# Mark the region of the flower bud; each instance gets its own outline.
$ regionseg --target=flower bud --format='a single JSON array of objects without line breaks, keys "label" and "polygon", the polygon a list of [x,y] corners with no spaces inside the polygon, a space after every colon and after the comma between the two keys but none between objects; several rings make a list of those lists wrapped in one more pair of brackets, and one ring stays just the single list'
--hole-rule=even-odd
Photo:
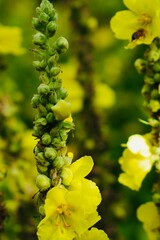
[{"label": "flower bud", "polygon": [[64,165],[64,158],[62,156],[58,156],[54,159],[53,164],[53,166],[57,168],[58,169],[62,168]]},{"label": "flower bud", "polygon": [[149,51],[148,56],[147,56],[149,61],[152,62],[157,62],[159,58],[159,54],[158,51],[154,50],[150,50],[152,51]]},{"label": "flower bud", "polygon": [[34,68],[38,71],[43,71],[46,67],[46,62],[44,60],[40,61],[36,60],[38,61],[33,61],[33,64],[32,64]]},{"label": "flower bud", "polygon": [[40,215],[44,217],[45,215],[44,204],[41,204],[39,207],[39,211]]},{"label": "flower bud", "polygon": [[144,73],[146,70],[146,61],[142,59],[137,59],[134,64],[136,69],[137,69],[138,73]]},{"label": "flower bud", "polygon": [[56,120],[63,120],[68,117],[70,116],[71,112],[71,105],[70,103],[63,100],[60,100],[56,105],[52,106],[51,110],[54,112]]},{"label": "flower bud", "polygon": [[51,112],[49,112],[46,117],[47,122],[49,123],[53,123],[54,119],[54,114]]},{"label": "flower bud", "polygon": [[60,95],[62,99],[65,99],[66,98],[68,94],[66,89],[62,87],[61,86],[59,93],[60,91]]},{"label": "flower bud", "polygon": [[36,158],[37,163],[41,165],[46,167],[49,166],[49,162],[45,160],[47,159],[44,158],[43,152],[39,152],[36,156],[35,158]]},{"label": "flower bud", "polygon": [[38,109],[40,113],[40,115],[45,117],[47,114],[47,110],[41,103],[38,107]]},{"label": "flower bud", "polygon": [[37,90],[39,94],[42,94],[47,95],[50,91],[50,89],[48,85],[43,83],[41,84],[40,84]]},{"label": "flower bud", "polygon": [[37,164],[37,170],[39,173],[43,173],[42,174],[47,172],[48,171],[48,167],[47,166],[43,166],[39,164]]},{"label": "flower bud", "polygon": [[33,18],[32,21],[32,25],[36,30],[41,32],[44,33],[45,33],[45,26],[41,24],[38,18]]},{"label": "flower bud", "polygon": [[52,145],[59,149],[65,147],[66,146],[66,142],[61,140],[60,138],[54,138],[52,141]]},{"label": "flower bud", "polygon": [[41,12],[39,15],[39,21],[43,26],[44,24],[44,26],[48,24],[49,20],[49,16],[44,12]]},{"label": "flower bud", "polygon": [[40,137],[43,133],[43,129],[40,127],[42,126],[36,125],[33,127],[33,134],[32,135],[36,137]]},{"label": "flower bud", "polygon": [[57,155],[57,152],[54,148],[50,147],[46,147],[44,151],[44,155],[46,158],[50,160],[54,160]]},{"label": "flower bud", "polygon": [[154,77],[154,79],[156,83],[160,83],[160,73],[155,73],[153,79]]},{"label": "flower bud", "polygon": [[50,75],[53,76],[57,76],[60,72],[60,67],[52,67],[50,70]]},{"label": "flower bud", "polygon": [[71,170],[67,167],[63,167],[60,175],[62,179],[62,184],[66,185],[64,186],[69,186],[70,185],[73,178],[73,174]]},{"label": "flower bud", "polygon": [[66,131],[62,130],[60,130],[59,133],[62,140],[62,141],[66,141],[68,137],[68,135]]},{"label": "flower bud", "polygon": [[47,26],[47,33],[49,37],[55,36],[54,35],[57,29],[57,25],[54,21],[50,21]]},{"label": "flower bud", "polygon": [[54,136],[58,133],[59,129],[59,126],[57,126],[53,128],[50,130],[50,134],[52,137],[56,137]]},{"label": "flower bud", "polygon": [[158,93],[158,89],[153,89],[151,92],[151,98],[154,99],[159,99],[160,98],[160,94]]},{"label": "flower bud", "polygon": [[43,144],[45,145],[49,145],[50,144],[52,139],[51,140],[51,136],[47,133],[44,133],[41,138]]},{"label": "flower bud", "polygon": [[40,95],[36,94],[32,97],[31,102],[31,104],[33,108],[37,108],[40,102],[39,101],[39,96]]},{"label": "flower bud", "polygon": [[38,187],[40,191],[44,191],[48,189],[51,185],[51,181],[46,175],[40,174],[39,174],[36,179],[36,186]]},{"label": "flower bud", "polygon": [[72,158],[67,156],[65,156],[64,159],[64,164],[65,166],[69,166],[71,164],[72,160]]},{"label": "flower bud", "polygon": [[42,47],[45,47],[46,43],[47,40],[45,35],[43,33],[39,32],[35,34],[33,38],[33,40],[34,44]]},{"label": "flower bud", "polygon": [[160,111],[160,102],[157,100],[150,100],[149,107],[151,108],[152,112],[158,112],[159,109]]},{"label": "flower bud", "polygon": [[69,47],[69,44],[66,38],[62,37],[60,37],[56,40],[55,45],[55,47],[57,51],[59,54],[62,53],[66,52]]},{"label": "flower bud", "polygon": [[33,123],[35,124],[44,126],[47,125],[47,121],[46,118],[43,117],[38,119]]}]

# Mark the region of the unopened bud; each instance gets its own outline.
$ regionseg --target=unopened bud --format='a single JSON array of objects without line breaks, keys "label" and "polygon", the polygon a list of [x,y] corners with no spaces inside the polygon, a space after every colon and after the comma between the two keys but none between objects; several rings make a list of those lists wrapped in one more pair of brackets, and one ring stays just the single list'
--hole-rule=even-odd
[{"label": "unopened bud", "polygon": [[39,174],[36,179],[36,186],[38,187],[40,191],[44,191],[48,189],[51,185],[51,181],[46,175],[40,174]]}]

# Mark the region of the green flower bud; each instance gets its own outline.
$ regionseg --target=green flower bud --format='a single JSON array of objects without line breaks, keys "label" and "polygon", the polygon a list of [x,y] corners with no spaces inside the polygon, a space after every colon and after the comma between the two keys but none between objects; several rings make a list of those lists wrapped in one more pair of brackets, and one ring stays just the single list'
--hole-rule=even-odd
[{"label": "green flower bud", "polygon": [[46,118],[42,117],[44,118],[40,118],[35,121],[34,120],[34,124],[40,125],[44,126],[47,125],[47,121]]},{"label": "green flower bud", "polygon": [[43,144],[45,145],[49,145],[50,144],[52,140],[50,135],[48,133],[44,133],[46,134],[43,134],[41,139]]},{"label": "green flower bud", "polygon": [[49,17],[45,12],[41,12],[39,15],[39,22],[43,25],[47,25],[49,21]]},{"label": "green flower bud", "polygon": [[43,59],[42,61],[33,61],[33,64],[32,64],[34,68],[38,71],[43,71],[46,67],[46,63]]},{"label": "green flower bud", "polygon": [[54,105],[57,103],[57,93],[52,91],[52,92],[49,97],[49,102]]},{"label": "green flower bud", "polygon": [[50,134],[52,137],[56,137],[55,136],[58,132],[59,131],[59,127],[57,126],[53,128],[50,130]]},{"label": "green flower bud", "polygon": [[69,117],[71,113],[71,105],[70,103],[65,101],[66,100],[60,100],[56,105],[52,106],[51,110],[54,112],[56,120],[63,120]]},{"label": "green flower bud", "polygon": [[157,62],[159,59],[159,53],[157,51],[153,50],[152,50],[148,52],[148,56],[147,57],[150,62]]},{"label": "green flower bud", "polygon": [[62,168],[64,165],[64,158],[62,156],[58,156],[54,159],[53,166],[56,167],[58,169]]},{"label": "green flower bud", "polygon": [[64,159],[64,164],[65,166],[69,166],[71,164],[72,160],[72,158],[65,156]]},{"label": "green flower bud", "polygon": [[156,83],[160,83],[160,73],[155,73],[153,77]]},{"label": "green flower bud", "polygon": [[39,147],[37,146],[35,146],[33,151],[36,156],[40,151]]},{"label": "green flower bud", "polygon": [[[154,193],[152,197],[153,197],[153,201],[157,204],[160,204],[160,193]],[[160,163],[156,162],[157,166],[159,163],[159,166],[157,168],[158,172],[160,172]]]},{"label": "green flower bud", "polygon": [[66,38],[62,37],[60,37],[56,40],[55,45],[55,47],[58,53],[60,54],[66,52],[69,47],[69,44]]},{"label": "green flower bud", "polygon": [[146,76],[145,77],[144,81],[146,84],[153,85],[155,83],[154,79],[150,77]]},{"label": "green flower bud", "polygon": [[52,141],[52,145],[59,149],[65,147],[66,146],[66,142],[61,140],[60,138],[54,138]]},{"label": "green flower bud", "polygon": [[48,101],[48,98],[47,100],[46,95],[40,95],[40,102],[42,105],[46,105]]},{"label": "green flower bud", "polygon": [[149,103],[149,107],[151,108],[152,112],[158,112],[160,109],[160,102],[157,100],[151,100]]},{"label": "green flower bud", "polygon": [[40,215],[44,217],[45,215],[44,204],[41,204],[39,207],[39,211]]},{"label": "green flower bud", "polygon": [[40,5],[41,11],[45,12],[46,14],[50,16],[50,18],[54,18],[56,14],[55,10],[52,5],[49,1],[43,0]]},{"label": "green flower bud", "polygon": [[49,37],[50,37],[54,36],[57,29],[57,25],[54,21],[50,21],[47,26],[47,33]]},{"label": "green flower bud", "polygon": [[54,114],[51,112],[49,112],[46,117],[47,122],[49,123],[53,123],[54,119]]},{"label": "green flower bud", "polygon": [[41,165],[46,167],[49,166],[49,162],[45,160],[47,159],[44,158],[44,156],[43,152],[39,152],[36,156],[35,158],[36,158],[37,163]]},{"label": "green flower bud", "polygon": [[60,72],[60,67],[52,67],[50,70],[50,75],[53,76],[57,76]]},{"label": "green flower bud", "polygon": [[41,84],[40,84],[37,90],[39,94],[42,94],[47,95],[50,91],[50,89],[48,85],[43,83]]},{"label": "green flower bud", "polygon": [[60,138],[61,136],[62,141],[66,141],[68,137],[68,135],[66,131],[64,130],[60,130],[59,132]]},{"label": "green flower bud", "polygon": [[54,148],[50,147],[46,147],[44,151],[44,155],[46,158],[50,160],[54,160],[57,155],[57,152]]},{"label": "green flower bud", "polygon": [[43,130],[41,126],[37,125],[36,124],[33,128],[33,134],[32,135],[36,137],[40,137],[43,133]]},{"label": "green flower bud", "polygon": [[160,72],[160,63],[158,62],[154,64],[153,67],[152,67],[155,72]]},{"label": "green flower bud", "polygon": [[159,99],[160,98],[160,94],[158,93],[158,89],[153,89],[151,92],[151,98],[154,99]]},{"label": "green flower bud", "polygon": [[71,122],[64,121],[59,124],[61,129],[62,128],[63,128],[67,131],[73,130],[74,128],[74,124],[75,123]]},{"label": "green flower bud", "polygon": [[36,186],[38,187],[40,191],[44,191],[48,189],[48,187],[49,189],[51,185],[51,181],[46,175],[40,174],[39,174],[36,179]]},{"label": "green flower bud", "polygon": [[159,125],[159,121],[153,118],[150,118],[148,121],[151,126],[155,128],[157,128]]},{"label": "green flower bud", "polygon": [[137,69],[138,73],[144,73],[146,70],[146,61],[142,59],[137,59],[134,64],[135,68]]},{"label": "green flower bud", "polygon": [[31,104],[33,108],[37,108],[40,102],[39,101],[39,96],[40,95],[36,94],[32,97],[31,102]]},{"label": "green flower bud", "polygon": [[62,183],[66,186],[69,186],[70,185],[73,178],[73,174],[71,170],[67,167],[63,167],[60,175],[62,179]]},{"label": "green flower bud", "polygon": [[41,103],[38,107],[38,108],[40,115],[45,117],[47,114],[47,110]]},{"label": "green flower bud", "polygon": [[43,33],[39,32],[35,34],[33,38],[33,40],[34,44],[42,47],[45,47],[47,39],[45,35]]},{"label": "green flower bud", "polygon": [[60,93],[61,98],[64,99],[66,98],[68,94],[66,89],[62,87],[61,87],[59,91]]},{"label": "green flower bud", "polygon": [[47,172],[48,171],[48,167],[47,166],[43,166],[39,164],[37,164],[37,170],[39,173],[43,173],[42,174]]},{"label": "green flower bud", "polygon": [[53,88],[56,89],[60,89],[62,85],[62,80],[58,78],[59,79],[55,79],[57,80],[53,83]]},{"label": "green flower bud", "polygon": [[40,23],[38,18],[33,18],[32,21],[32,26],[37,30],[43,33],[45,32],[45,26]]}]

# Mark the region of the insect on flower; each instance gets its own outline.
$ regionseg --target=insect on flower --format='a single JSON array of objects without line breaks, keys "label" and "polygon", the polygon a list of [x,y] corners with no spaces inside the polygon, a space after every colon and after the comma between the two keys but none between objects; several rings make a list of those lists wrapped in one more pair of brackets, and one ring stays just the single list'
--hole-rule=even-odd
[{"label": "insect on flower", "polygon": [[133,33],[131,39],[133,40],[131,41],[137,40],[142,37],[145,37],[146,32],[145,29],[141,28],[140,29]]}]

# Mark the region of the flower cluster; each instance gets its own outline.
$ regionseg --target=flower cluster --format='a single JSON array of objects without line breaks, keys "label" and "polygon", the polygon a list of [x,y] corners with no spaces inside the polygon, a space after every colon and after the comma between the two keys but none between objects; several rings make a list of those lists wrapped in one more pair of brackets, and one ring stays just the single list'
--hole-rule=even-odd
[{"label": "flower cluster", "polygon": [[87,156],[81,158],[72,163],[72,154],[68,152],[66,142],[68,137],[68,133],[74,128],[71,115],[71,104],[65,100],[67,96],[67,92],[62,85],[62,81],[59,76],[61,70],[57,62],[60,54],[65,52],[68,48],[68,42],[64,37],[60,37],[54,42],[50,41],[51,37],[55,35],[57,27],[56,21],[57,15],[51,3],[47,0],[42,0],[41,6],[37,8],[37,18],[33,18],[33,26],[38,31],[33,38],[33,42],[37,47],[34,51],[38,53],[40,59],[33,62],[33,66],[40,72],[40,84],[37,89],[37,93],[32,97],[32,106],[38,110],[35,118],[33,135],[37,138],[38,142],[34,150],[37,167],[39,173],[36,179],[36,184],[39,189],[39,195],[38,199],[39,207],[39,212],[42,219],[39,224],[37,234],[39,240],[54,240],[52,239],[62,240],[85,239],[88,235],[91,239],[95,231],[98,239],[107,240],[107,236],[102,230],[94,229],[88,231],[100,218],[97,211],[97,207],[101,201],[101,196],[98,188],[95,183],[85,178],[92,169],[93,165],[93,161],[91,157]]},{"label": "flower cluster", "polygon": [[112,17],[111,23],[111,27],[117,38],[125,40],[129,40],[129,44],[125,47],[128,48],[132,48],[140,44],[145,44],[150,45],[154,38],[155,38],[160,36],[160,31],[159,27],[160,21],[160,2],[159,0],[155,0],[154,3],[150,0],[140,0],[142,1],[134,0],[123,0],[125,5],[126,5],[129,10],[124,10],[116,13],[116,15]]},{"label": "flower cluster", "polygon": [[129,139],[126,145],[124,146],[128,147],[124,150],[122,157],[120,157],[119,162],[124,173],[121,173],[119,177],[119,182],[127,186],[133,190],[138,190],[141,186],[143,180],[147,174],[151,169],[154,162],[152,158],[152,150],[150,142],[147,135],[142,136],[137,134],[129,137]]}]

